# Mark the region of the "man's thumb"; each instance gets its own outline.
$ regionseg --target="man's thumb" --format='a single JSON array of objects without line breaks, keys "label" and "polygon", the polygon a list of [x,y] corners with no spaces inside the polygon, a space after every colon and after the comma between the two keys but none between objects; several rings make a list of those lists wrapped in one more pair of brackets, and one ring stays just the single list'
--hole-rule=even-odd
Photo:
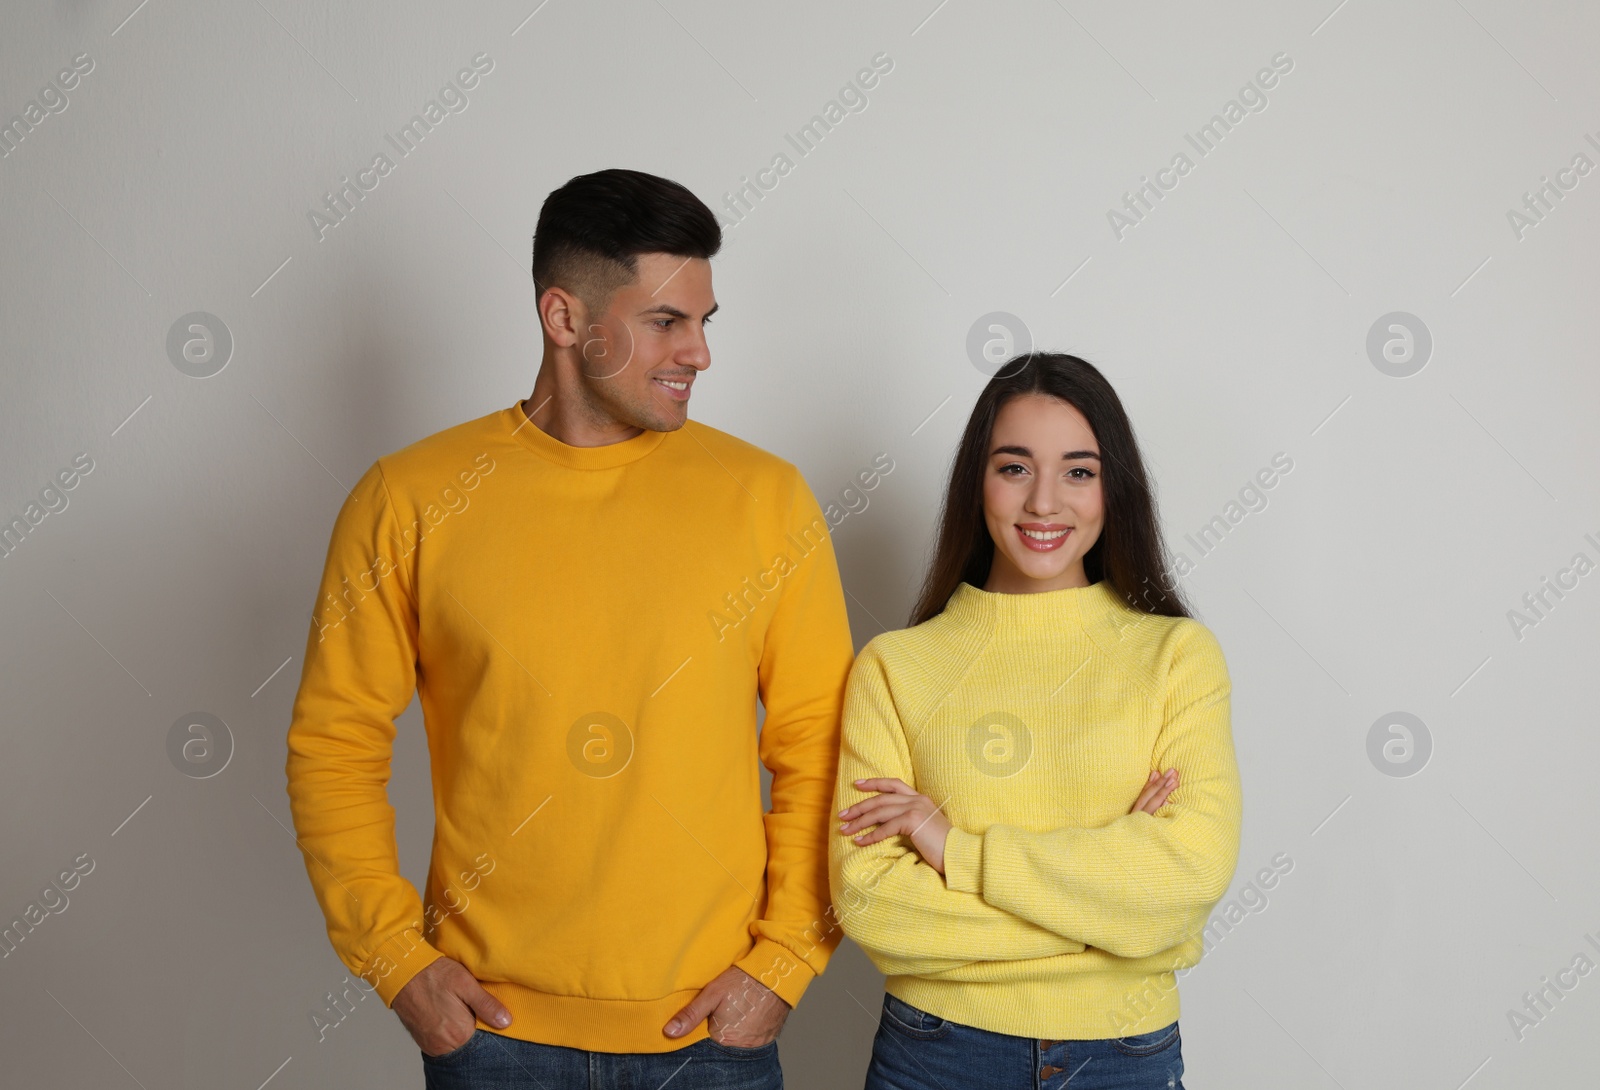
[{"label": "man's thumb", "polygon": [[706,1018],[713,1004],[704,997],[706,992],[702,991],[673,1017],[665,1028],[667,1035],[671,1037],[681,1036]]},{"label": "man's thumb", "polygon": [[487,1024],[502,1028],[508,1026],[512,1020],[509,1010],[473,978],[464,990],[457,992],[458,996],[470,1007],[478,1018]]}]

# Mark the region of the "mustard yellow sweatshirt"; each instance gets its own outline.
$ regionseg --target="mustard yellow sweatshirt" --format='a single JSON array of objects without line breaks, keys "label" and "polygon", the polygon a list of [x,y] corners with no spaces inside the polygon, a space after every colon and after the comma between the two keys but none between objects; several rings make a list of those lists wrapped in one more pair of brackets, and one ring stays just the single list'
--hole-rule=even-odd
[{"label": "mustard yellow sweatshirt", "polygon": [[[288,735],[287,788],[306,867],[337,955],[390,1005],[399,989],[441,953],[462,962],[514,1015],[506,1035],[543,1043],[610,1052],[675,1051],[707,1035],[705,1024],[674,1040],[661,1027],[710,980],[735,964],[794,1005],[842,937],[829,921],[826,855],[842,699],[853,651],[828,521],[795,466],[701,422],[600,447],[573,448],[544,433],[515,404],[377,459],[351,490],[333,530]],[[387,788],[395,720],[419,694],[430,756],[435,825],[430,868],[422,893],[400,875]],[[771,810],[764,813],[758,759],[771,771]]]},{"label": "mustard yellow sweatshirt", "polygon": [[[848,678],[834,811],[874,794],[852,785],[857,778],[898,777],[935,802],[951,823],[941,876],[901,834],[862,847],[836,830],[830,841],[831,892],[842,927],[886,976],[890,994],[949,1020],[992,1031],[1047,1040],[1101,1039],[1147,1032],[1170,1024],[1180,1013],[1174,973],[1200,961],[1206,917],[1231,883],[1238,857],[1242,799],[1230,728],[1230,683],[1223,655],[1211,631],[1193,619],[1157,617],[1130,608],[1103,580],[1090,586],[1027,594],[993,593],[963,582],[940,614],[917,626],[879,635],[864,647]],[[1180,784],[1157,813],[1129,812],[1153,768],[1180,772]]]}]

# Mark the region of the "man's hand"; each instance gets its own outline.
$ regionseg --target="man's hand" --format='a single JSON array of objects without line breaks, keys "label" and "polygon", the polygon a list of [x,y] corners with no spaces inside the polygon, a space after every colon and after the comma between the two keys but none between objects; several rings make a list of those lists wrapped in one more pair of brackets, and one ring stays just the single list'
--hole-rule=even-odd
[{"label": "man's hand", "polygon": [[417,973],[394,997],[392,1008],[424,1054],[432,1056],[442,1055],[467,1043],[475,1032],[477,1020],[503,1028],[511,1023],[511,1013],[482,986],[460,962],[443,955]]},{"label": "man's hand", "polygon": [[790,1011],[788,1004],[771,990],[737,966],[731,966],[701,990],[665,1027],[666,1036],[681,1037],[709,1017],[708,1033],[717,1043],[753,1049],[776,1039]]}]

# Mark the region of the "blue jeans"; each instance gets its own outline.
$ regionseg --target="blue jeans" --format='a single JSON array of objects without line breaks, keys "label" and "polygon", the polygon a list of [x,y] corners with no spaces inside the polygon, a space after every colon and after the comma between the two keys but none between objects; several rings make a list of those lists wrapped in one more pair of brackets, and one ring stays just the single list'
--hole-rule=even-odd
[{"label": "blue jeans", "polygon": [[671,1079],[670,1090],[783,1090],[777,1040],[753,1049],[719,1044],[708,1037],[676,1050],[660,1053],[607,1053],[536,1043],[478,1029],[463,1046],[438,1056],[422,1054],[426,1090],[612,1090],[618,1088],[657,1090]]},{"label": "blue jeans", "polygon": [[866,1080],[866,1090],[947,1090],[978,1085],[1003,1090],[1183,1090],[1178,1022],[1149,1033],[1120,1038],[1048,1041],[993,1032],[947,1020],[886,994]]}]

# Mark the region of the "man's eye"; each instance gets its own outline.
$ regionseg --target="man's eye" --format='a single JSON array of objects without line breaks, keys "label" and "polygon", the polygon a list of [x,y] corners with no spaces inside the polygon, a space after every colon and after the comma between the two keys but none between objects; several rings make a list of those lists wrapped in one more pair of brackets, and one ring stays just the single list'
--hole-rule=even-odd
[{"label": "man's eye", "polygon": [[670,326],[673,320],[669,318],[662,319],[656,319],[651,323],[657,327],[664,330]]}]

